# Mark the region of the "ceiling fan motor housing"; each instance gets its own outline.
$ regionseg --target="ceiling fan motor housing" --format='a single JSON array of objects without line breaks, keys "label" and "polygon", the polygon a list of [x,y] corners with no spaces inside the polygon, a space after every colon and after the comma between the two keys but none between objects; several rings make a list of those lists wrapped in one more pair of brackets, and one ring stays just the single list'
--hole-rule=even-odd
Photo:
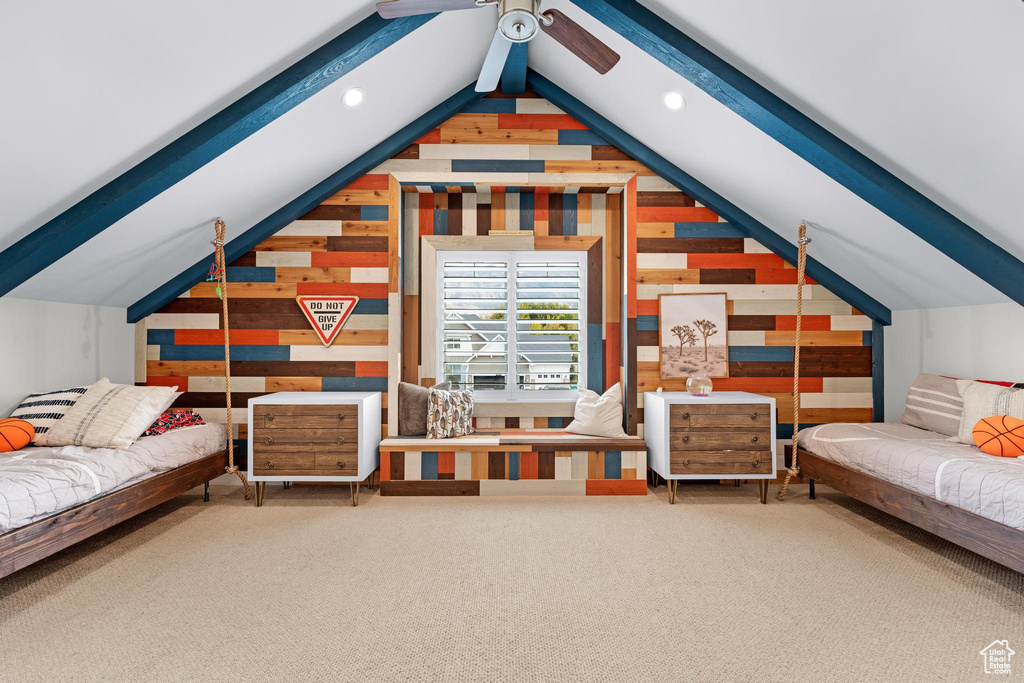
[{"label": "ceiling fan motor housing", "polygon": [[498,28],[509,41],[516,42],[526,42],[536,37],[539,29],[539,0],[499,0],[498,5],[499,18],[498,23]]}]

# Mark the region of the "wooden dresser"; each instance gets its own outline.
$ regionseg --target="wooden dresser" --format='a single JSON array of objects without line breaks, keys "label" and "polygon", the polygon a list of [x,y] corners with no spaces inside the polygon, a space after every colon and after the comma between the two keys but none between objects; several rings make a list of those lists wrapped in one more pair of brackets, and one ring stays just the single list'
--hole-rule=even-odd
[{"label": "wooden dresser", "polygon": [[645,392],[644,397],[644,436],[649,450],[648,465],[668,482],[670,503],[674,503],[677,483],[681,479],[754,479],[759,481],[761,503],[767,503],[768,482],[776,477],[775,414],[775,399],[744,392],[714,392],[708,397],[695,397],[685,392]]},{"label": "wooden dresser", "polygon": [[378,468],[381,433],[381,394],[377,392],[281,392],[250,399],[248,409],[249,426],[248,459],[250,479],[256,483],[256,505],[262,506],[266,482],[282,482],[287,486],[291,481],[312,482],[349,482],[354,506],[358,503],[359,484]]}]

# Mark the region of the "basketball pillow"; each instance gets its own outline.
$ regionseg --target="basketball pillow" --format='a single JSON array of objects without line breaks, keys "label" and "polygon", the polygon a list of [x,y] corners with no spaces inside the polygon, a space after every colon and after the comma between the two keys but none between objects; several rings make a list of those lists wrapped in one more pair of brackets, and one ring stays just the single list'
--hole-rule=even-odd
[{"label": "basketball pillow", "polygon": [[1019,457],[1024,455],[1024,420],[1008,416],[995,416],[982,419],[973,427],[973,437],[976,444],[982,451],[993,456],[1006,457]]},{"label": "basketball pillow", "polygon": [[0,453],[15,451],[24,447],[30,443],[35,435],[35,430],[31,423],[21,419],[13,418],[0,419]]}]

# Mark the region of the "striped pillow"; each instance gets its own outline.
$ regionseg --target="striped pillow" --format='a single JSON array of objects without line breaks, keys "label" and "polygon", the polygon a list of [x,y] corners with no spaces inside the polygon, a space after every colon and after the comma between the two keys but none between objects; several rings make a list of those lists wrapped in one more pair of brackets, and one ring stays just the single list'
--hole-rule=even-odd
[{"label": "striped pillow", "polygon": [[901,423],[949,436],[956,436],[959,432],[963,410],[963,400],[957,386],[957,379],[926,373],[918,375],[908,391],[904,413],[900,421]]},{"label": "striped pillow", "polygon": [[984,418],[1004,415],[1024,420],[1024,390],[980,381],[964,380],[957,380],[956,383],[963,399],[963,415],[958,434],[954,439],[969,445],[975,445],[973,430],[976,424]]},{"label": "striped pillow", "polygon": [[99,448],[125,448],[133,444],[156,419],[160,417],[180,394],[173,387],[147,386],[138,387],[129,385],[112,384],[105,377],[92,386],[68,412],[64,418],[51,429],[48,440],[50,445],[72,445]]},{"label": "striped pillow", "polygon": [[64,417],[67,412],[87,390],[89,387],[74,387],[68,389],[52,392],[31,394],[25,398],[17,408],[11,413],[10,417],[22,419],[29,422],[35,428],[34,446],[48,446],[48,433],[56,422]]}]

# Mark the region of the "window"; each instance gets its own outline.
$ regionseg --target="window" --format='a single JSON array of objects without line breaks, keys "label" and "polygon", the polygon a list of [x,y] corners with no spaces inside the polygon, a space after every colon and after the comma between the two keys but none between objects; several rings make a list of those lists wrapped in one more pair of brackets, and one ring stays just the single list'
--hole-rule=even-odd
[{"label": "window", "polygon": [[558,251],[552,252],[438,251],[438,343],[440,375],[456,388],[472,388],[480,398],[531,400],[575,398],[577,389],[585,386],[586,350],[585,290],[586,252]]}]

